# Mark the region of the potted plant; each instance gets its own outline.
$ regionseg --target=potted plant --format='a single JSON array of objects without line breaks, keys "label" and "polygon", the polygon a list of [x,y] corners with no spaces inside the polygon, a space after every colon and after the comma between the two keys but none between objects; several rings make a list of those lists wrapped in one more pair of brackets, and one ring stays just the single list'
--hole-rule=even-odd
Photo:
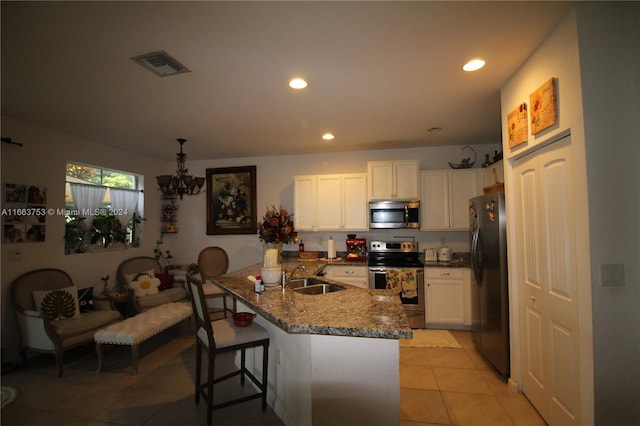
[{"label": "potted plant", "polygon": [[124,243],[126,246],[127,236],[127,232],[115,215],[107,213],[95,216],[92,223],[93,227],[91,240],[92,244],[100,243],[104,248],[108,247],[114,243]]}]

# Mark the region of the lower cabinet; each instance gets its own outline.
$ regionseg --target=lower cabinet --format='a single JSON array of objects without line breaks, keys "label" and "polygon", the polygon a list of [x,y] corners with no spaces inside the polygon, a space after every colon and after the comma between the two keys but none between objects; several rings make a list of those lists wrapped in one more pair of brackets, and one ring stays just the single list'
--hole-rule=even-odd
[{"label": "lower cabinet", "polygon": [[425,267],[425,310],[426,325],[435,328],[444,328],[450,326],[454,328],[470,328],[471,324],[471,277],[469,268],[451,268]]},{"label": "lower cabinet", "polygon": [[368,288],[368,266],[334,265],[327,265],[324,270],[326,278],[362,288]]}]

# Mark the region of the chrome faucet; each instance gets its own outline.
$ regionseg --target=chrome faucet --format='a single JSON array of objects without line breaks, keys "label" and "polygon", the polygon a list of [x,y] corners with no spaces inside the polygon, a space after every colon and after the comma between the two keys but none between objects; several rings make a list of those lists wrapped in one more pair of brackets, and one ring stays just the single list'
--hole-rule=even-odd
[{"label": "chrome faucet", "polygon": [[305,265],[298,265],[294,268],[293,268],[289,275],[289,281],[295,278],[295,274],[299,269],[306,273],[307,271]]}]

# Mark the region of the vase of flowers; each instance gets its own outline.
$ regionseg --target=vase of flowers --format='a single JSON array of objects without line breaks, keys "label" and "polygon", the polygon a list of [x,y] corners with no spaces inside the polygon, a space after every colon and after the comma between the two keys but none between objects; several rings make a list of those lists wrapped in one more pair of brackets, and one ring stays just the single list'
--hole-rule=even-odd
[{"label": "vase of flowers", "polygon": [[263,243],[263,247],[265,250],[269,248],[278,248],[279,258],[281,258],[283,245],[293,241],[295,237],[294,225],[292,215],[290,215],[286,209],[278,208],[271,206],[267,210],[258,227],[258,234],[259,238]]}]

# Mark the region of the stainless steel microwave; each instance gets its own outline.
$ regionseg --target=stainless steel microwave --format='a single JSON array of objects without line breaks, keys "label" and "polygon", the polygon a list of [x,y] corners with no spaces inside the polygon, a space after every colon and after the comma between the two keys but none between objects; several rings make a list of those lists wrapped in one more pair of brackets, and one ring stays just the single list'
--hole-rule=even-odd
[{"label": "stainless steel microwave", "polygon": [[409,229],[420,228],[420,201],[399,201],[394,200],[390,201],[371,201],[369,204],[369,229],[386,229],[409,228]]}]

